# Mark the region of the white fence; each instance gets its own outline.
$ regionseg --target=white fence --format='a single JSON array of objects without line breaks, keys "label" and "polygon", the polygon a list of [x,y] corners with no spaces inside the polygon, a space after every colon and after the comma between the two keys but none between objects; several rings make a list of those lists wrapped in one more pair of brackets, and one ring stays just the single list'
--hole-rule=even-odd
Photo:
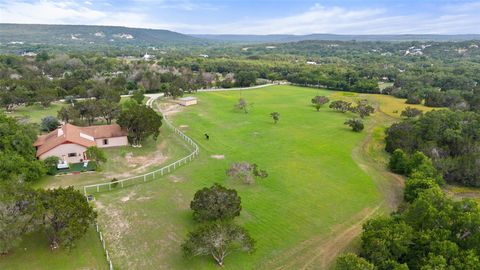
[{"label": "white fence", "polygon": [[110,255],[106,247],[106,242],[102,233],[99,228],[98,224],[95,221],[95,228],[98,234],[100,240],[102,244],[103,249],[105,253],[107,262],[108,264],[109,270],[113,270],[114,269],[113,266],[112,259],[111,261]]},{"label": "white fence", "polygon": [[[171,129],[186,142],[193,147],[193,151],[188,155],[172,163],[157,170],[141,175],[123,179],[110,182],[88,185],[83,187],[85,196],[94,193],[116,189],[119,185],[121,188],[150,180],[154,180],[156,177],[161,176],[174,170],[184,164],[191,161],[199,155],[199,147],[195,142],[181,131],[173,126],[164,115],[164,121],[169,128]],[[104,250],[109,270],[114,270],[112,261],[109,254],[104,236],[97,223],[95,223],[95,228]],[[151,107],[153,106],[153,102],[161,95],[150,97],[146,104]]]},{"label": "white fence", "polygon": [[[145,174],[131,177],[114,181],[95,184],[89,185],[83,187],[85,195],[107,191],[113,190],[118,188],[122,188],[153,180],[160,176],[162,176],[191,161],[199,155],[199,148],[197,144],[190,138],[181,131],[175,127],[170,123],[164,114],[164,123],[186,142],[193,147],[193,151],[188,155],[180,159],[161,168]],[[146,103],[151,107],[153,103],[152,98]]]}]

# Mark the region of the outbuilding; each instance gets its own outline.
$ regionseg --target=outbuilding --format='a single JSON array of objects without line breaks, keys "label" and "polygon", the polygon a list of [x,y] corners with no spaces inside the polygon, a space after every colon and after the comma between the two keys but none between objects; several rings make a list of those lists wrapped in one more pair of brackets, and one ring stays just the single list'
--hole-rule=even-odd
[{"label": "outbuilding", "polygon": [[183,106],[189,106],[197,104],[197,99],[198,98],[194,97],[189,96],[191,97],[186,97],[180,98],[178,99],[178,103]]}]

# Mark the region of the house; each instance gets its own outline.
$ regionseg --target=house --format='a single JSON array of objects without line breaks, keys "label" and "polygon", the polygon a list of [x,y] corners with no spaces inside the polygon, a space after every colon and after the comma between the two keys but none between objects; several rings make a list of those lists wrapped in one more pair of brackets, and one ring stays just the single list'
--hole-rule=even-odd
[{"label": "house", "polygon": [[183,97],[178,99],[178,103],[183,106],[189,106],[197,104],[197,98],[195,97]]},{"label": "house", "polygon": [[153,55],[151,55],[147,53],[145,53],[145,54],[142,58],[146,61],[152,60],[156,57]]},{"label": "house", "polygon": [[104,125],[84,127],[80,127],[70,124],[66,124],[47,134],[38,137],[34,144],[37,150],[36,157],[41,160],[45,159],[51,156],[56,156],[65,163],[77,163],[82,162],[87,159],[85,154],[87,147],[96,146],[100,148],[123,146],[128,145],[127,132],[123,130],[118,124]]}]

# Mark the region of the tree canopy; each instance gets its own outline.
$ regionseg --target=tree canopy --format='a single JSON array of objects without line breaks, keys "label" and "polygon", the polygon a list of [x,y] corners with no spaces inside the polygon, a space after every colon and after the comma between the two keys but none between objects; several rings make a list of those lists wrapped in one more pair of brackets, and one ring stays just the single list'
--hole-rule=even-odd
[{"label": "tree canopy", "polygon": [[194,198],[189,206],[193,211],[194,220],[201,221],[226,220],[230,220],[240,215],[241,207],[241,200],[235,189],[228,189],[220,185],[216,184],[208,188],[204,188],[196,192]]},{"label": "tree canopy", "polygon": [[219,266],[223,266],[225,257],[233,252],[238,251],[250,253],[254,251],[254,247],[255,241],[250,236],[246,230],[239,226],[232,223],[220,222],[216,222],[203,224],[196,230],[189,233],[186,241],[181,245],[185,256],[189,257],[200,256],[211,256]]},{"label": "tree canopy", "polygon": [[143,140],[150,136],[156,139],[160,133],[160,128],[162,124],[162,116],[156,113],[152,108],[142,105],[134,105],[125,110],[121,112],[117,122],[120,126],[128,131],[128,135],[133,145],[140,145]]}]

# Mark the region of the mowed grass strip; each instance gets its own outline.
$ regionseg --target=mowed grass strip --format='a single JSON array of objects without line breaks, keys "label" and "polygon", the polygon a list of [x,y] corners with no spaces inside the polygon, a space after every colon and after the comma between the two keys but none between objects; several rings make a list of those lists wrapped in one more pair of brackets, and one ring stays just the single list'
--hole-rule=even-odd
[{"label": "mowed grass strip", "polygon": [[[253,255],[233,254],[226,259],[226,269],[245,269],[268,268],[268,263],[277,260],[306,240],[327,238],[331,231],[340,224],[354,224],[357,213],[367,208],[374,209],[381,201],[381,197],[373,181],[352,159],[352,150],[365,138],[366,134],[353,132],[342,123],[352,115],[333,111],[326,105],[317,113],[309,102],[314,95],[329,95],[336,92],[289,86],[275,86],[262,89],[245,91],[198,93],[199,105],[184,108],[183,112],[171,116],[176,126],[184,126],[184,132],[200,143],[201,157],[161,180],[110,193],[101,194],[97,198],[97,205],[100,212],[100,222],[105,229],[106,235],[116,267],[122,269],[217,269],[211,259],[201,258],[187,260],[182,257],[180,246],[188,231],[195,227],[189,208],[190,200],[198,189],[218,183],[237,189],[242,199],[243,212],[236,221],[246,227],[257,242],[257,250]],[[246,161],[255,163],[268,171],[269,177],[252,185],[246,185],[226,178],[225,171],[231,162]],[[248,114],[235,110],[234,106],[240,97],[252,104]],[[274,111],[280,112],[280,121],[275,126],[269,114]],[[225,159],[215,159],[211,155],[223,155]],[[210,140],[205,140],[204,133],[210,134]]]},{"label": "mowed grass strip", "polygon": [[17,270],[21,269],[38,270],[52,270],[75,269],[91,269],[106,270],[108,267],[100,241],[93,227],[92,227],[83,238],[78,241],[73,249],[69,250],[64,249],[52,250],[49,247],[49,243],[45,235],[41,233],[34,233],[25,237],[18,247],[11,251],[8,255],[0,256],[0,269],[5,270]]}]

